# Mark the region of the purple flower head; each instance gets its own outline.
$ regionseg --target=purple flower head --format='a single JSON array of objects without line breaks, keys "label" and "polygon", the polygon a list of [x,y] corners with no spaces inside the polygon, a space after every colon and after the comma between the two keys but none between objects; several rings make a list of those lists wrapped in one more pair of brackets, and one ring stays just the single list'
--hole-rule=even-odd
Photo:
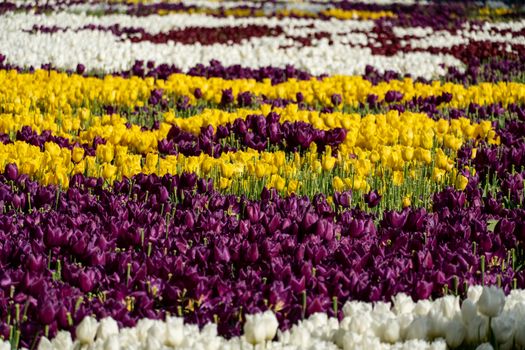
[{"label": "purple flower head", "polygon": [[82,75],[85,71],[85,66],[82,64],[78,64],[76,68],[76,73],[80,75]]},{"label": "purple flower head", "polygon": [[342,102],[342,98],[340,94],[333,94],[331,97],[331,101],[334,106],[339,106]]},{"label": "purple flower head", "polygon": [[5,166],[5,168],[4,173],[8,179],[13,181],[17,180],[18,176],[18,170],[17,165],[13,163],[10,163]]},{"label": "purple flower head", "polygon": [[226,89],[222,91],[221,104],[224,105],[228,105],[232,103],[233,103],[234,99],[233,93],[231,87],[230,89]]},{"label": "purple flower head", "polygon": [[202,98],[203,96],[202,90],[200,88],[196,88],[194,91],[194,97],[198,99]]},{"label": "purple flower head", "polygon": [[380,203],[382,196],[376,191],[378,190],[371,190],[370,192],[364,195],[364,199],[366,204],[371,208],[375,207]]}]

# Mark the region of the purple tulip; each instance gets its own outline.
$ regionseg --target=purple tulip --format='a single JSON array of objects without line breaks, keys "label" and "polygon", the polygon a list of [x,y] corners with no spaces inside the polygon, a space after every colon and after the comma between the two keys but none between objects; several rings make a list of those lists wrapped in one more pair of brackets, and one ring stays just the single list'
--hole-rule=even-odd
[{"label": "purple tulip", "polygon": [[364,195],[364,199],[366,204],[371,208],[372,208],[378,205],[380,201],[382,196],[376,191],[378,190],[371,190],[370,192]]}]

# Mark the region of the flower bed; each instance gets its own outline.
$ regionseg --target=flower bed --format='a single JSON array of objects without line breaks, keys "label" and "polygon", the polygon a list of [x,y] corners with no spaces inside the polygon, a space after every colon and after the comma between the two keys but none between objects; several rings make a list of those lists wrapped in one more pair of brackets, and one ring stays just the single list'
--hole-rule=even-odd
[{"label": "flower bed", "polygon": [[519,8],[480,8],[473,4],[314,2],[301,3],[184,1],[179,3],[69,0],[45,3],[11,2],[0,5],[0,324],[1,349],[195,349],[360,349],[525,348],[524,244],[525,86],[523,79],[525,22]]}]

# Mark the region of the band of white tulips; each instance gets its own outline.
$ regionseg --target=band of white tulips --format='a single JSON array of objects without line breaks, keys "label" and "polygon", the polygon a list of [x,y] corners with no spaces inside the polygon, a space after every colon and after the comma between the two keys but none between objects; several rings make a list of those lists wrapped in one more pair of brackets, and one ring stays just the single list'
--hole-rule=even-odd
[{"label": "band of white tulips", "polygon": [[[345,304],[343,311],[345,317],[340,321],[321,313],[315,314],[284,332],[279,330],[276,316],[270,311],[254,315],[246,315],[243,336],[226,339],[218,335],[215,323],[208,324],[201,330],[195,325],[184,324],[182,318],[168,317],[166,321],[143,319],[138,322],[136,327],[119,329],[116,321],[108,317],[99,321],[89,316],[77,326],[75,342],[69,332],[62,331],[53,339],[41,338],[38,350],[101,349],[105,350],[124,349],[232,349],[363,349],[442,349],[466,346],[488,350],[492,345],[500,349],[525,349],[525,290],[513,290],[507,297],[498,287],[469,287],[468,296],[461,304],[459,298],[450,295],[432,301],[426,300],[415,302],[405,294],[399,294],[389,303],[382,302],[370,303],[352,301]],[[9,350],[9,343],[4,342],[0,350]]]}]

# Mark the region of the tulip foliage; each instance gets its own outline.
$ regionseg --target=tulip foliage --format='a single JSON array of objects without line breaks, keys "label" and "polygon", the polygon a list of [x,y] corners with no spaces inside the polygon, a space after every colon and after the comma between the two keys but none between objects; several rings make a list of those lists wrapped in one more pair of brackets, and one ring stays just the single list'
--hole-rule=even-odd
[{"label": "tulip foliage", "polygon": [[53,349],[368,349],[525,348],[525,189],[525,57],[523,13],[505,8],[480,8],[473,4],[386,4],[311,1],[298,3],[211,1],[65,1],[0,3],[0,349]]}]

